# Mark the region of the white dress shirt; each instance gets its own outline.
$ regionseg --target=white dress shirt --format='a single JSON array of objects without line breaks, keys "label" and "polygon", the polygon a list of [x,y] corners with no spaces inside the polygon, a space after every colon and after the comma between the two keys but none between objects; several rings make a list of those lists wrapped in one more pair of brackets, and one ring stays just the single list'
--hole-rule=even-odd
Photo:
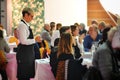
[{"label": "white dress shirt", "polygon": [[60,38],[60,34],[59,30],[55,30],[54,32],[53,30],[53,33],[51,37],[51,44],[54,48],[54,43],[55,39]]},{"label": "white dress shirt", "polygon": [[[18,30],[18,38],[21,44],[28,45],[35,43],[35,39],[28,39],[30,32],[29,32],[29,24],[24,20],[24,22],[20,21],[19,25],[19,24],[17,29]],[[26,22],[24,23],[24,22]],[[27,23],[25,24],[25,23]],[[27,24],[27,25],[26,25]]]},{"label": "white dress shirt", "polygon": [[75,39],[77,40],[77,44],[80,50],[80,53],[84,53],[84,48],[83,43],[80,43],[79,40],[79,36],[76,36]]}]

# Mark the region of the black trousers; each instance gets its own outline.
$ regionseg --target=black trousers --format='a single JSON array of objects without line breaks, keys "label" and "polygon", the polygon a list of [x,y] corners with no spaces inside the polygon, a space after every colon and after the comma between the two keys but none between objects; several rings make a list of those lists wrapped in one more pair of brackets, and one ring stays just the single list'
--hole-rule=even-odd
[{"label": "black trousers", "polygon": [[0,75],[1,73],[2,80],[8,80],[6,72],[6,70],[0,70]]}]

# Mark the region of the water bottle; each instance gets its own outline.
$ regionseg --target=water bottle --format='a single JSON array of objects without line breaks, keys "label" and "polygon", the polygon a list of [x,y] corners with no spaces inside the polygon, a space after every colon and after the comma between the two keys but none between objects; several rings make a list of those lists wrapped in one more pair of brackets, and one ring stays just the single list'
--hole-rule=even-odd
[{"label": "water bottle", "polygon": [[95,48],[95,44],[92,44],[91,51],[92,58],[93,58],[93,54],[94,54],[96,49]]}]

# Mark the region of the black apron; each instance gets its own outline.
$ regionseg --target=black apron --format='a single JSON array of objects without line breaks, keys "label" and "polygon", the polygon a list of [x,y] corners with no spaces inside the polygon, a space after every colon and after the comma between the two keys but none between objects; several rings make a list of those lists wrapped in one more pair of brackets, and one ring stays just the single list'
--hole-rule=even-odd
[{"label": "black apron", "polygon": [[[16,53],[17,63],[17,67],[18,65],[17,70],[17,77],[20,78],[34,78],[35,72],[35,59],[34,48],[34,44],[28,45],[19,44],[18,46],[17,55]],[[28,38],[29,39],[33,39],[33,34],[31,28],[29,27],[30,34]],[[21,21],[23,22],[27,25],[22,19]]]}]

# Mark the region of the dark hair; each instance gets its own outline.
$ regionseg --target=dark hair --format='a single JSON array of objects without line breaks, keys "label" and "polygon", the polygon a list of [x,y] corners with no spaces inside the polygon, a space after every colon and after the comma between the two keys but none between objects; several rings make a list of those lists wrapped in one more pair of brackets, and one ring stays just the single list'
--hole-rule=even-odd
[{"label": "dark hair", "polygon": [[62,24],[61,23],[57,23],[56,26],[56,30],[59,30],[61,28]]},{"label": "dark hair", "polygon": [[107,39],[108,35],[108,31],[112,28],[108,27],[105,27],[107,28],[104,28],[102,35],[102,40],[100,40],[98,44],[103,44],[103,42],[105,42],[108,38]]},{"label": "dark hair", "polygon": [[60,31],[60,35],[65,32],[67,32],[65,31],[71,28],[68,26],[64,26],[62,27],[61,27],[59,31]]},{"label": "dark hair", "polygon": [[3,32],[4,31],[0,30],[0,38],[3,38]]},{"label": "dark hair", "polygon": [[71,27],[72,35],[73,33],[76,29],[78,26],[73,25],[69,26]]},{"label": "dark hair", "polygon": [[91,24],[95,24],[98,25],[98,24],[97,20],[93,20],[92,19]]},{"label": "dark hair", "polygon": [[50,22],[50,25],[52,31],[55,26],[55,22]]},{"label": "dark hair", "polygon": [[22,14],[24,18],[25,14],[31,15],[29,14],[33,13],[33,10],[31,8],[27,7],[23,9]]}]

